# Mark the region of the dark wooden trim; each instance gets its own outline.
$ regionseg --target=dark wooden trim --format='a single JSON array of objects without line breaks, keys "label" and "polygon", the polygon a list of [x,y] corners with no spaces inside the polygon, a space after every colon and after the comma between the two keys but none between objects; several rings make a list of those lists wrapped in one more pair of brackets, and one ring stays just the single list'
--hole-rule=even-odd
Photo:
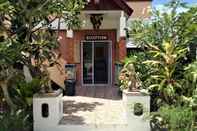
[{"label": "dark wooden trim", "polygon": [[128,16],[131,16],[132,12],[133,14],[133,9],[129,7],[125,1],[123,0],[114,0],[120,7],[121,8],[126,12]]},{"label": "dark wooden trim", "polygon": [[125,14],[126,12],[129,17],[132,13],[133,11],[133,9],[127,5],[126,1],[122,0],[100,0],[100,3],[98,4],[96,4],[92,1],[87,4],[84,9],[85,10],[121,10],[125,11]]}]

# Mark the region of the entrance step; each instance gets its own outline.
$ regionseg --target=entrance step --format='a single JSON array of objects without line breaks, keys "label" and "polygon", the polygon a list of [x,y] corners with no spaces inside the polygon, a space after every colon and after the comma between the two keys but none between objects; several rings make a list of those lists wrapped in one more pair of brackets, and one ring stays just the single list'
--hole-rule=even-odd
[{"label": "entrance step", "polygon": [[58,127],[58,131],[130,131],[132,130],[129,130],[128,125],[59,125]]}]

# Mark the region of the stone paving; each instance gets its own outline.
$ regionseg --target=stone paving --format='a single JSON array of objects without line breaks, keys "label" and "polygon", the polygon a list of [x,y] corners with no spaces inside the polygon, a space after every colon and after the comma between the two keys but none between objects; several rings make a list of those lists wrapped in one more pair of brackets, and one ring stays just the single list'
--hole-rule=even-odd
[{"label": "stone paving", "polygon": [[[86,92],[86,95],[87,96],[79,96],[80,94],[77,96],[72,97],[66,96],[63,97],[64,105],[63,103],[64,107],[63,113],[64,111],[64,116],[60,122],[60,124],[69,125],[120,125],[126,125],[126,119],[124,107],[123,103],[119,95],[119,100],[118,97],[116,88],[109,88],[105,90],[101,88],[98,90],[102,90],[99,92],[95,87],[92,91],[95,93],[90,92]],[[91,88],[86,88],[86,90],[91,90]],[[105,92],[108,90],[110,92]],[[88,93],[90,96],[87,95]]]}]

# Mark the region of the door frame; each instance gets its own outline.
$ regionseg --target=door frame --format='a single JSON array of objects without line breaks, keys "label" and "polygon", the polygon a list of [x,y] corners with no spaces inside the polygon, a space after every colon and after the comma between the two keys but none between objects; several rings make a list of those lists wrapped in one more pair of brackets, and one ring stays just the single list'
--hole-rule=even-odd
[{"label": "door frame", "polygon": [[[86,40],[82,40],[80,43],[81,47],[80,51],[81,49],[81,83],[82,87],[87,87],[91,86],[92,87],[101,86],[105,86],[110,87],[112,84],[112,41],[110,40],[105,40],[99,41],[101,40],[90,41]],[[92,54],[93,58],[92,56],[92,61],[94,61],[94,43],[99,42],[106,42],[108,46],[108,83],[106,84],[85,84],[83,78],[83,65],[84,67],[83,62],[83,45],[85,42],[89,42],[92,43]],[[93,82],[91,83],[94,83],[94,67],[93,69],[93,73],[92,78]],[[94,62],[92,62],[93,64],[93,68],[94,66]]]}]

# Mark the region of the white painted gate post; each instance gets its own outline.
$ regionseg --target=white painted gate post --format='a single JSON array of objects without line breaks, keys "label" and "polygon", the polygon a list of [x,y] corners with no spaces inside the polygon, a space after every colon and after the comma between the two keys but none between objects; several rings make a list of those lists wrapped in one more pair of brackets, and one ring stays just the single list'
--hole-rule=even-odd
[{"label": "white painted gate post", "polygon": [[61,90],[57,90],[59,91],[49,94],[35,94],[33,98],[33,111],[34,127],[34,131],[49,131],[50,129],[50,128],[58,126],[58,124],[60,120],[63,116],[63,105],[62,96],[62,92]]},{"label": "white painted gate post", "polygon": [[[146,119],[145,116],[150,114],[150,96],[148,95],[143,95],[139,92],[131,92],[123,91],[123,100],[126,110],[126,118],[127,116],[128,125],[131,131],[150,131],[150,125],[149,120]],[[141,105],[142,107],[142,114],[138,115],[136,115],[134,110],[136,105]]]}]

